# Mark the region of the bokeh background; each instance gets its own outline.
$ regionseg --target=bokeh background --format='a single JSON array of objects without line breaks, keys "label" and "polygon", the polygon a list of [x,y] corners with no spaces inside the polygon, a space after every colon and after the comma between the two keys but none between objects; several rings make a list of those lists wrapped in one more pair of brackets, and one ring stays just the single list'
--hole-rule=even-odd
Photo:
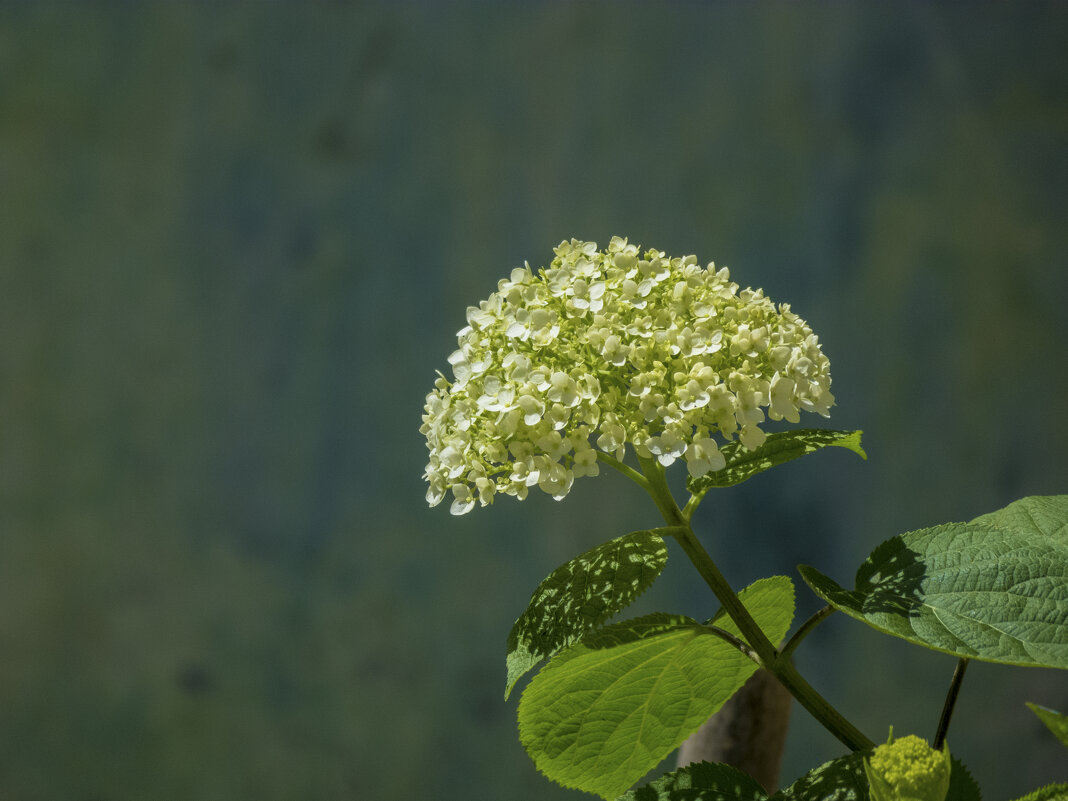
[{"label": "bokeh background", "polygon": [[[807,561],[844,582],[877,542],[902,531],[989,512],[1021,496],[1068,491],[1068,312],[1068,5],[580,3],[476,4],[131,3],[43,4],[0,7],[0,796],[13,801],[161,799],[562,799],[583,797],[541,779],[516,740],[515,702],[503,702],[505,634],[539,580],[559,563],[605,539],[656,523],[656,510],[615,475],[581,480],[566,501],[506,499],[458,520],[423,503],[421,405],[471,305],[523,260],[544,266],[561,238],[607,242],[612,235],[731,267],[735,279],[789,302],[819,333],[832,363],[838,406],[829,425],[864,429],[867,463],[844,451],[812,456],[706,500],[696,524],[736,586]],[[810,639],[797,658],[817,686],[877,740],[888,728],[931,736],[954,662],[833,618]],[[1068,774],[1063,750],[1023,706],[1027,700],[1068,711],[1068,673],[973,664],[949,740],[995,800]],[[707,617],[716,607],[676,551],[663,578],[636,606]],[[787,781],[842,749],[797,709],[783,773]],[[799,587],[802,615],[818,605]]]}]

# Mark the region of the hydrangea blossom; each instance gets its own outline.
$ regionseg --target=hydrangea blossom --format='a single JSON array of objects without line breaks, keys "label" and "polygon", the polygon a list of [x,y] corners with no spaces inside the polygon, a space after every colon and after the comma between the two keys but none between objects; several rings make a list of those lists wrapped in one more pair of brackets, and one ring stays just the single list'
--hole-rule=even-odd
[{"label": "hydrangea blossom", "polygon": [[534,272],[528,264],[513,271],[484,302],[467,310],[467,326],[458,332],[458,348],[448,357],[453,380],[440,374],[427,397],[422,427],[430,453],[424,476],[428,483],[427,501],[434,506],[451,493],[453,514],[463,514],[503,493],[523,499],[534,485],[559,500],[567,495],[576,476],[598,474],[598,451],[622,461],[628,445],[639,456],[667,466],[682,459],[694,477],[725,467],[718,443],[738,439],[747,450],[758,448],[766,437],[760,426],[766,419],[798,422],[801,410],[828,416],[833,402],[829,364],[809,326],[785,304],[775,305],[758,289],[739,289],[726,268],[700,267],[695,256],[669,258],[662,251],[645,250],[615,236],[605,251],[592,242],[561,242],[549,267]]}]

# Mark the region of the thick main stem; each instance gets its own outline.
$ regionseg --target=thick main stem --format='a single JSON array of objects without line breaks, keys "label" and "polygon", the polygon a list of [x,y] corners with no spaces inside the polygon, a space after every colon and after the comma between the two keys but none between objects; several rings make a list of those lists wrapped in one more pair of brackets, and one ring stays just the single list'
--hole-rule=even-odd
[{"label": "thick main stem", "polygon": [[788,657],[781,660],[774,646],[759,627],[697,539],[688,523],[683,531],[676,535],[677,540],[720,601],[731,618],[760,657],[762,665],[778,679],[805,709],[851,750],[867,750],[875,744],[847,720],[801,676]]},{"label": "thick main stem", "polygon": [[667,484],[663,469],[653,460],[640,459],[648,490],[669,526],[675,529],[674,536],[682,548],[755,652],[761,666],[768,670],[826,729],[853,751],[868,750],[875,744],[847,720],[803,678],[788,658],[781,658],[776,648],[765,635],[695,535],[687,517],[678,507]]},{"label": "thick main stem", "polygon": [[759,657],[762,665],[770,668],[776,660],[776,649],[744,606],[728,582],[697,539],[688,523],[680,529],[675,538],[729,615]]},{"label": "thick main stem", "polygon": [[845,718],[820,694],[805,680],[790,661],[784,660],[777,663],[772,672],[802,706],[841,742],[853,751],[865,751],[874,747],[874,743]]}]

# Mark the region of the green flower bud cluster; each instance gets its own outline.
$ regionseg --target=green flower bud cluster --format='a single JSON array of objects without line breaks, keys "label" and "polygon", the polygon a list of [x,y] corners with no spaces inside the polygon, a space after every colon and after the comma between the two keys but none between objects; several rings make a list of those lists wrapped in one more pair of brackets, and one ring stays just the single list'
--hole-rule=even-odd
[{"label": "green flower bud cluster", "polygon": [[944,801],[949,788],[952,769],[951,759],[947,746],[940,750],[933,750],[921,737],[910,735],[894,740],[892,733],[889,742],[875,748],[870,758],[865,761],[865,768],[870,787],[872,801]]},{"label": "green flower bud cluster", "polygon": [[430,454],[424,477],[428,482],[427,502],[436,506],[451,492],[453,514],[463,514],[503,493],[523,499],[534,485],[558,500],[567,495],[576,476],[598,474],[597,450],[621,460],[628,444],[639,456],[668,465],[681,458],[695,477],[725,466],[715,436],[726,442],[737,438],[750,451],[764,443],[764,419],[798,421],[800,410],[828,416],[833,402],[828,361],[810,327],[785,304],[776,306],[758,289],[739,290],[726,268],[700,267],[695,256],[672,258],[657,250],[644,251],[616,236],[605,251],[592,242],[561,242],[548,269],[516,268],[485,301],[467,310],[467,326],[458,332],[458,348],[448,357],[454,379],[440,375],[426,401],[422,427]]}]

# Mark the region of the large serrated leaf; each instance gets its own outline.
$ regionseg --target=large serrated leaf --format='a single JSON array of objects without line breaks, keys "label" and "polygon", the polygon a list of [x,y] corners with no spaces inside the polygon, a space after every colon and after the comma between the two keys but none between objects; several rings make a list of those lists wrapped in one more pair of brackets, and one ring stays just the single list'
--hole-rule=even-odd
[{"label": "large serrated leaf", "polygon": [[753,778],[734,767],[720,763],[700,762],[685,766],[663,776],[647,785],[631,791],[620,797],[618,801],[765,801],[768,795]]},{"label": "large serrated leaf", "polygon": [[712,488],[721,488],[736,485],[772,467],[817,451],[829,446],[845,447],[866,459],[866,453],[860,445],[862,431],[839,431],[815,429],[798,430],[769,434],[762,446],[750,452],[737,441],[726,444],[720,450],[726,461],[725,467],[701,477],[688,479],[687,488],[693,495],[700,495]]},{"label": "large serrated leaf", "polygon": [[1035,704],[1028,702],[1027,705],[1059,741],[1066,746],[1068,746],[1068,715],[1063,714],[1054,710]]},{"label": "large serrated leaf", "polygon": [[507,699],[519,678],[545,658],[576,641],[589,630],[623,609],[653,583],[665,566],[668,554],[663,539],[654,531],[638,531],[607,542],[580,555],[553,571],[534,592],[526,610],[516,621],[507,640],[507,674],[505,695]]},{"label": "large serrated leaf", "polygon": [[[756,665],[707,626],[685,617],[655,614],[596,630],[552,659],[527,686],[519,706],[519,737],[539,769],[553,781],[614,800],[672,751],[738,690],[755,670]],[[739,594],[771,641],[778,642],[788,630],[794,611],[793,585],[787,577],[778,576],[758,581]],[[719,621],[719,627],[739,638],[740,633],[729,619]]]},{"label": "large serrated leaf", "polygon": [[931,649],[973,659],[1017,665],[1068,668],[1068,495],[1024,498],[999,511],[966,523],[948,524],[901,535],[881,544],[857,571],[854,590],[847,590],[809,566],[799,568],[807,584],[833,607],[881,631]]}]

